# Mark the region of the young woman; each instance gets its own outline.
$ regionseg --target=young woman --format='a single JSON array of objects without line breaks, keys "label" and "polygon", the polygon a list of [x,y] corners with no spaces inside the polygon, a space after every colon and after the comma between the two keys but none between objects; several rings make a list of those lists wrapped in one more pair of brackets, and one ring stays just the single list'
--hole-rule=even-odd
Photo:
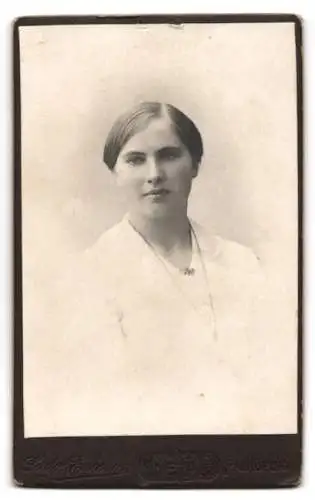
[{"label": "young woman", "polygon": [[53,370],[60,379],[55,397],[57,402],[50,412],[50,434],[65,435],[221,433],[251,432],[255,425],[256,406],[249,411],[251,399],[257,388],[254,381],[251,361],[253,357],[252,341],[256,334],[252,319],[256,316],[261,276],[256,256],[247,248],[209,233],[188,217],[188,205],[192,184],[197,179],[203,153],[202,139],[196,126],[186,115],[172,105],[155,102],[144,102],[121,116],[113,126],[105,144],[104,161],[128,200],[129,211],[120,223],[102,235],[95,245],[86,252],[70,293],[72,306],[67,301],[63,316],[68,321],[59,330],[59,344]]}]

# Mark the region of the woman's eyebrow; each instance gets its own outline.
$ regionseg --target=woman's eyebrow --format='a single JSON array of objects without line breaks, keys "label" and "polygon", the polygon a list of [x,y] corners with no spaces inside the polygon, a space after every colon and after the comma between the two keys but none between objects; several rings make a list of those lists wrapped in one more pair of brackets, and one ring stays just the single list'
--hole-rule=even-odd
[{"label": "woman's eyebrow", "polygon": [[124,156],[125,158],[131,156],[145,156],[145,153],[141,151],[131,150],[123,154],[123,158]]},{"label": "woman's eyebrow", "polygon": [[161,148],[158,151],[158,153],[163,152],[174,152],[181,151],[181,147],[179,146],[165,146]]},{"label": "woman's eyebrow", "polygon": [[163,146],[163,148],[158,149],[157,154],[177,153],[181,152],[182,150],[180,146]]}]

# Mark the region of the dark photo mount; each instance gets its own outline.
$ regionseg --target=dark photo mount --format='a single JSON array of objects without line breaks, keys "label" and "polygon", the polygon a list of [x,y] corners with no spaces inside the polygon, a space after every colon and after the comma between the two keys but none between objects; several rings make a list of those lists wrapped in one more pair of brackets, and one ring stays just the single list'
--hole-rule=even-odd
[{"label": "dark photo mount", "polygon": [[[13,475],[16,486],[60,488],[265,488],[298,486],[301,482],[302,436],[302,295],[303,273],[302,269],[303,153],[303,125],[302,54],[302,23],[299,17],[287,14],[267,15],[232,15],[181,15],[116,17],[90,16],[23,17],[16,20],[13,27],[14,85],[14,338]],[[287,434],[220,434],[146,435],[41,437],[25,437],[23,381],[23,265],[22,242],[23,225],[22,196],[22,150],[23,142],[21,118],[21,79],[20,28],[25,27],[56,25],[103,25],[105,30],[107,25],[164,24],[182,25],[191,23],[199,24],[242,23],[292,23],[295,29],[297,131],[298,249],[298,317],[297,347],[298,385],[296,393],[298,414],[297,419],[297,433]]]}]

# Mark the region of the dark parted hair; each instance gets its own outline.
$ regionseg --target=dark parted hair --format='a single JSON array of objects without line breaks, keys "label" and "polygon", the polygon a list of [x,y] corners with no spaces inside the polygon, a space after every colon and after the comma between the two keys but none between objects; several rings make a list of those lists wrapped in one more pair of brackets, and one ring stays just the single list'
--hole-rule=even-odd
[{"label": "dark parted hair", "polygon": [[177,108],[170,104],[166,104],[159,102],[142,102],[120,116],[113,125],[108,135],[104,149],[103,160],[110,170],[114,170],[120,152],[129,139],[139,132],[145,129],[151,120],[167,115],[174,127],[176,133],[191,155],[193,162],[198,165],[200,163],[203,153],[203,145],[201,136],[199,130],[190,118]]}]

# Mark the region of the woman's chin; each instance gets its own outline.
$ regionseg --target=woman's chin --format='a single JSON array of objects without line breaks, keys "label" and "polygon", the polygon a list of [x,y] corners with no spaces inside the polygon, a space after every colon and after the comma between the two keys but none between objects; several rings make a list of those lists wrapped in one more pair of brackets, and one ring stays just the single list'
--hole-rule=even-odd
[{"label": "woman's chin", "polygon": [[185,204],[180,205],[175,203],[165,203],[167,202],[154,203],[150,203],[142,204],[138,204],[131,212],[138,218],[144,219],[148,219],[148,221],[174,219],[175,215],[180,217],[182,215],[187,213],[187,205]]},{"label": "woman's chin", "polygon": [[141,207],[141,209],[133,212],[137,219],[147,220],[148,222],[152,221],[165,220],[170,219],[173,211],[167,206],[160,204],[152,204],[151,206]]},{"label": "woman's chin", "polygon": [[160,204],[156,204],[151,207],[146,210],[145,210],[144,214],[148,219],[152,219],[152,220],[156,219],[169,218],[171,214],[170,211],[169,207],[165,207],[167,206]]}]

